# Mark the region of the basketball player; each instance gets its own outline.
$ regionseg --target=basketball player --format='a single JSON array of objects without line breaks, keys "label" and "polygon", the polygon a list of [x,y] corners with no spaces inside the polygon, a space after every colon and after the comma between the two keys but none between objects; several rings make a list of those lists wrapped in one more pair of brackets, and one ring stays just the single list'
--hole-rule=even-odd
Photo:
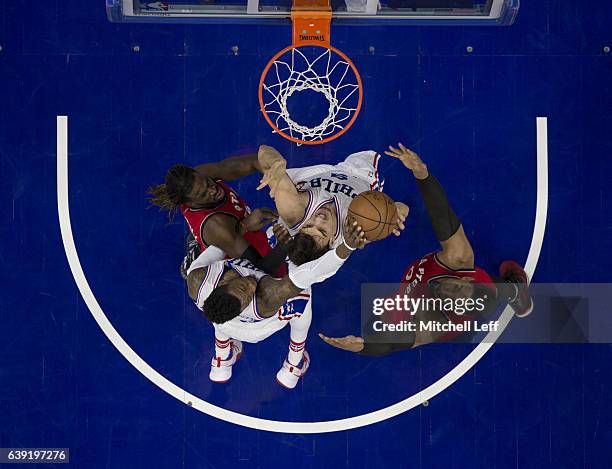
[{"label": "basketball player", "polygon": [[264,258],[271,250],[266,233],[260,230],[266,225],[277,219],[277,213],[270,209],[263,208],[252,211],[242,197],[224,181],[242,178],[260,170],[256,153],[227,158],[219,162],[203,164],[193,168],[179,164],[173,166],[166,175],[165,183],[149,188],[150,203],[168,211],[170,221],[180,209],[186,221],[193,237],[181,269],[183,277],[190,263],[201,253],[213,245],[229,258],[240,258],[248,260],[267,273],[275,274],[287,255],[284,249],[275,250],[275,255]]},{"label": "basketball player", "polygon": [[[259,150],[258,157],[261,170],[264,174],[258,189],[270,186],[270,195],[274,200],[282,222],[286,225],[293,239],[288,248],[289,259],[297,265],[316,259],[325,253],[341,244],[343,240],[341,228],[346,218],[349,204],[358,193],[373,190],[380,190],[382,185],[379,180],[377,167],[379,156],[375,151],[364,151],[350,155],[342,162],[336,165],[323,164],[300,168],[286,169],[286,160],[272,147],[262,145]],[[399,237],[409,210],[405,204],[396,201],[399,223],[393,233]]]},{"label": "basketball player", "polygon": [[365,240],[363,231],[356,223],[349,227],[347,222],[343,228],[344,240],[337,248],[314,261],[297,266],[291,266],[288,275],[281,279],[272,278],[253,266],[249,261],[237,259],[216,261],[208,265],[203,255],[190,265],[187,279],[189,294],[197,306],[213,324],[215,331],[215,355],[211,362],[210,380],[219,383],[225,383],[231,378],[233,366],[242,354],[242,341],[254,343],[262,341],[288,324],[291,330],[288,356],[277,374],[277,382],[290,389],[295,387],[299,379],[308,370],[310,358],[304,348],[312,316],[310,286],[327,278],[335,273],[353,250],[363,247]]},{"label": "basketball player", "polygon": [[[441,245],[442,249],[438,252],[428,254],[409,265],[401,281],[402,286],[401,293],[408,294],[422,294],[438,298],[464,298],[485,297],[494,299],[488,305],[488,312],[498,302],[507,301],[518,317],[524,317],[531,313],[533,306],[528,289],[528,276],[515,261],[506,261],[501,264],[499,271],[500,277],[492,276],[482,269],[475,266],[474,253],[461,223],[451,207],[444,191],[437,179],[429,173],[428,169],[419,156],[400,143],[398,148],[390,147],[386,154],[399,160],[412,172],[424,201],[434,232]],[[351,335],[341,338],[331,338],[319,333],[320,338],[332,346],[346,350],[372,356],[382,356],[393,352],[447,339],[454,335],[443,332],[419,331],[414,332],[403,332],[402,343],[374,343],[373,338],[356,337]],[[436,321],[440,323],[455,322],[463,322],[474,318],[473,316],[431,310],[416,312],[415,321]]]}]

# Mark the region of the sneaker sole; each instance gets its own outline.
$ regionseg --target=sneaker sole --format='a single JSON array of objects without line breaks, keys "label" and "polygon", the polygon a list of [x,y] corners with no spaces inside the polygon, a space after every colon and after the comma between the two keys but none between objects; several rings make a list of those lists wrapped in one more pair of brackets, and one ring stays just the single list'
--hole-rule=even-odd
[{"label": "sneaker sole", "polygon": [[[289,387],[284,384],[276,378],[276,382],[282,387],[288,390],[290,390],[294,389],[299,381],[299,378],[298,381],[294,387]],[[300,378],[302,378],[301,376]]]},{"label": "sneaker sole", "polygon": [[533,310],[534,306],[532,300],[530,308],[525,312],[520,314],[516,313],[515,312],[515,317],[519,318],[523,318],[528,316],[529,315],[530,315]]}]

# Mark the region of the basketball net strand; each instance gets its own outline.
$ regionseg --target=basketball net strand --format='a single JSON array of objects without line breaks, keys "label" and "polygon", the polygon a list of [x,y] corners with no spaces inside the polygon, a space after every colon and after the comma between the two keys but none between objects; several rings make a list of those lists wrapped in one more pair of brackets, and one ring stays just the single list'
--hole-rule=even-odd
[{"label": "basketball net strand", "polygon": [[[339,60],[332,65],[332,51],[326,48],[318,57],[311,61],[297,48],[292,48],[290,62],[279,60],[273,62],[277,83],[268,85],[264,83],[262,89],[271,95],[271,99],[264,103],[264,110],[274,121],[279,130],[303,141],[312,141],[324,139],[343,127],[345,123],[357,109],[356,107],[346,107],[345,104],[359,88],[358,84],[345,82],[350,68],[349,63],[343,60]],[[296,92],[300,92],[310,90],[323,94],[328,103],[328,114],[316,127],[308,127],[293,120],[287,107],[287,101]],[[321,74],[315,70],[315,66],[322,60],[326,60],[325,73]],[[299,54],[298,61],[306,65],[303,70],[296,70],[296,54]],[[336,75],[340,76],[336,84],[332,83],[332,78]],[[288,71],[288,78],[282,78]]]}]

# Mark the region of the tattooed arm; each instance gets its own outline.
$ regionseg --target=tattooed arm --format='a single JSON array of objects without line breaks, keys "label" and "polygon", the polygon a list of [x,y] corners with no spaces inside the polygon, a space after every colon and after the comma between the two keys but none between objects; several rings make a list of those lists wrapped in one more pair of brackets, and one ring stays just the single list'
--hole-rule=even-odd
[{"label": "tattooed arm", "polygon": [[266,317],[273,316],[278,310],[288,299],[298,295],[303,289],[294,285],[288,276],[281,279],[277,279],[269,276],[265,276],[260,281],[257,287],[256,298],[258,311],[261,316]]},{"label": "tattooed arm", "polygon": [[256,298],[259,314],[265,317],[271,317],[290,298],[295,296],[315,283],[321,282],[336,273],[341,266],[354,250],[365,246],[365,237],[362,228],[356,224],[350,225],[346,222],[344,228],[344,243],[334,250],[328,252],[318,259],[298,266],[291,266],[289,274],[281,279],[264,276],[259,282],[256,294]]}]

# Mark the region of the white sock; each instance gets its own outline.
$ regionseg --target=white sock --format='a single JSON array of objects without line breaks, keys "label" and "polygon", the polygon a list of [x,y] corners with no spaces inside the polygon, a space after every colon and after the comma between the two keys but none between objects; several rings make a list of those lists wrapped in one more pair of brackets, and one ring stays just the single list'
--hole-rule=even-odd
[{"label": "white sock", "polygon": [[301,342],[302,343],[297,343],[290,339],[288,358],[289,363],[294,366],[298,366],[302,359],[305,346],[305,341]]},{"label": "white sock", "polygon": [[231,347],[230,346],[230,339],[225,340],[221,340],[215,337],[215,356],[224,360],[228,358],[230,354]]}]

